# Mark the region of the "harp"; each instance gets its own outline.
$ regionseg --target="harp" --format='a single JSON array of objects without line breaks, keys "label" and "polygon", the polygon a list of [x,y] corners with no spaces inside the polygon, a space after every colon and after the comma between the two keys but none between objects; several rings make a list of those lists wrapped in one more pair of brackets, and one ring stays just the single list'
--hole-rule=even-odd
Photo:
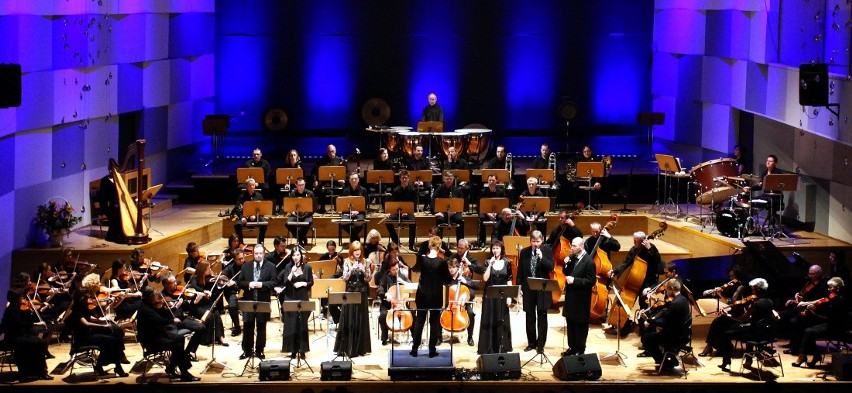
[{"label": "harp", "polygon": [[[129,145],[124,161],[120,167],[115,159],[110,159],[110,170],[115,180],[118,204],[120,208],[122,230],[127,239],[128,244],[146,244],[151,240],[148,234],[148,227],[144,221],[143,209],[145,205],[140,195],[145,195],[147,186],[150,182],[150,170],[146,170],[144,166],[144,149],[146,141],[142,138]],[[134,157],[137,164],[135,170],[131,167]]]}]

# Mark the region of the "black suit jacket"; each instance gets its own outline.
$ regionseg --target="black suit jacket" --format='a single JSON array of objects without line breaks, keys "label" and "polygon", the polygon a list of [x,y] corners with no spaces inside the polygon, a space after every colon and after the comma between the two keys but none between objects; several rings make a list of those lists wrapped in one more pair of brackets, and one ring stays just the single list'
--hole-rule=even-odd
[{"label": "black suit jacket", "polygon": [[253,281],[255,261],[243,263],[241,270],[240,279],[237,283],[239,288],[244,290],[244,295],[242,300],[263,301],[268,302],[271,300],[271,295],[274,287],[277,281],[277,272],[274,265],[266,261],[262,262],[261,267],[260,277],[258,281],[262,282],[262,288],[256,289],[249,289],[249,284]]},{"label": "black suit jacket", "polygon": [[592,256],[584,252],[584,256],[572,265],[571,263],[562,268],[565,275],[574,277],[574,282],[570,285],[566,283],[565,288],[565,302],[562,314],[568,321],[576,323],[589,323],[590,314],[592,289],[596,282],[596,268]]},{"label": "black suit jacket", "polygon": [[453,281],[448,269],[447,261],[439,258],[431,258],[425,255],[420,257],[418,265],[420,273],[419,285],[417,290],[415,299],[418,309],[442,308],[443,294],[444,285]]},{"label": "black suit jacket", "polygon": [[552,297],[550,292],[544,291],[534,291],[528,286],[527,278],[533,277],[540,278],[549,278],[549,274],[553,269],[553,254],[552,249],[548,246],[543,244],[541,248],[542,257],[538,260],[535,273],[530,271],[530,264],[532,253],[532,247],[527,247],[522,249],[519,256],[518,275],[517,281],[523,292],[523,307],[525,312],[530,312],[536,309],[541,310],[545,310],[551,307],[552,303]]}]

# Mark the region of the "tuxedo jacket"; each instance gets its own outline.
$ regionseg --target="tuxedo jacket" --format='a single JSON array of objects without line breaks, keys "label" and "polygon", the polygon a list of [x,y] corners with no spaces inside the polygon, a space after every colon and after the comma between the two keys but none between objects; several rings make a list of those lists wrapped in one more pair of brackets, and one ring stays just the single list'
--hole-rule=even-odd
[{"label": "tuxedo jacket", "polygon": [[528,286],[527,278],[533,277],[549,279],[550,272],[553,270],[553,253],[551,248],[547,245],[543,244],[540,250],[542,254],[542,258],[537,261],[536,268],[534,272],[530,270],[530,265],[532,254],[532,247],[527,247],[522,249],[519,256],[518,269],[518,277],[517,281],[523,292],[523,305],[524,311],[529,312],[536,310],[545,310],[551,307],[552,303],[552,297],[550,292],[544,291],[534,291]]},{"label": "tuxedo jacket", "polygon": [[[596,268],[592,256],[584,252],[584,256],[574,263],[570,262],[563,267],[563,271],[566,277],[570,276],[574,278],[574,282],[570,285],[566,283],[565,288],[565,302],[563,310],[563,315],[568,321],[576,323],[589,323],[590,314],[592,289],[596,282]],[[556,263],[563,263],[563,260]]]},{"label": "tuxedo jacket", "polygon": [[271,295],[277,281],[277,271],[273,264],[266,261],[262,261],[260,267],[260,275],[259,280],[262,284],[262,288],[256,289],[249,289],[249,284],[253,281],[255,268],[255,261],[247,262],[242,265],[239,281],[237,283],[239,288],[245,291],[242,300],[261,301],[269,302],[271,299]]}]

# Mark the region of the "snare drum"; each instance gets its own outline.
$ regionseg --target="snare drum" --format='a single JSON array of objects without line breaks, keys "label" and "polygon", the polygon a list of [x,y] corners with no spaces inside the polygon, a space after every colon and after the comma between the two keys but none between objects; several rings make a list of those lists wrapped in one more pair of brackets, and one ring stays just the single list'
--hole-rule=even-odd
[{"label": "snare drum", "polygon": [[467,133],[463,131],[455,131],[453,132],[446,132],[437,134],[438,145],[441,146],[442,151],[445,156],[449,156],[449,148],[454,147],[457,153],[460,155],[464,153],[467,146],[466,141]]},{"label": "snare drum", "polygon": [[423,139],[424,135],[420,133],[411,131],[402,131],[397,133],[402,140],[401,149],[401,153],[407,157],[413,157],[414,152],[416,145],[423,145]]},{"label": "snare drum", "polygon": [[712,204],[719,204],[733,196],[739,192],[728,182],[727,177],[733,177],[737,176],[737,169],[736,160],[728,158],[722,158],[705,162],[694,167],[690,171],[690,175],[696,184],[696,203],[705,205]]},{"label": "snare drum", "polygon": [[492,130],[488,129],[464,129],[456,131],[466,132],[467,136],[467,147],[466,152],[468,157],[475,158],[481,161],[487,154],[490,148],[491,138],[490,138]]}]

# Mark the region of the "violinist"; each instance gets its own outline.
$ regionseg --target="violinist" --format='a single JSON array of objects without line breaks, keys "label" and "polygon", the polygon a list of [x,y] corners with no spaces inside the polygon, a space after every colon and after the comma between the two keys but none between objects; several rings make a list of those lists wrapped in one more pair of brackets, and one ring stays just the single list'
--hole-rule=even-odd
[{"label": "violinist", "polygon": [[534,291],[529,285],[527,278],[548,278],[554,267],[553,252],[549,246],[543,244],[543,235],[539,230],[534,230],[531,235],[530,246],[525,248],[520,251],[518,262],[518,282],[521,286],[523,301],[523,306],[526,316],[526,332],[528,344],[524,351],[529,351],[534,349],[539,353],[543,353],[548,330],[547,310],[552,306],[552,299],[551,292],[539,291]]},{"label": "violinist", "polygon": [[[645,233],[641,231],[638,231],[633,234],[633,247],[629,250],[628,254],[622,264],[608,273],[608,277],[612,278],[619,276],[632,265],[638,256],[647,263],[647,268],[641,290],[644,294],[645,289],[655,286],[658,279],[658,272],[660,268],[661,260],[660,254],[655,245],[650,242]],[[640,307],[644,309],[649,307],[646,297],[639,297],[640,301]],[[621,329],[621,334],[624,336],[632,330],[628,324],[625,328]],[[609,332],[614,333],[614,328]]]},{"label": "violinist", "polygon": [[798,323],[790,341],[791,349],[796,349],[798,354],[797,360],[793,363],[793,367],[800,367],[806,360],[806,355],[813,355],[812,360],[806,363],[810,369],[823,359],[816,344],[816,340],[829,334],[842,334],[848,329],[847,322],[847,310],[843,295],[844,281],[838,277],[833,277],[827,281],[828,294],[821,298],[810,301],[801,301],[799,324]]},{"label": "violinist", "polygon": [[276,268],[277,273],[280,274],[284,269],[288,259],[291,255],[291,251],[288,249],[286,239],[278,235],[273,242],[273,249],[263,257],[266,261],[273,264]]},{"label": "violinist", "polygon": [[746,289],[744,272],[740,266],[732,266],[728,271],[729,281],[723,285],[705,290],[702,295],[706,297],[716,297],[721,303],[724,298],[724,303],[728,304],[733,301],[739,300],[743,295]]},{"label": "violinist", "polygon": [[[788,331],[792,340],[796,339],[793,332],[805,330],[809,318],[802,320],[801,315],[802,307],[799,306],[803,302],[811,302],[826,296],[828,293],[825,277],[821,266],[815,264],[809,267],[807,275],[807,280],[802,289],[786,302],[783,310],[779,311],[780,321],[782,329]],[[783,352],[787,354],[797,355],[798,347],[795,343],[791,342],[790,347]]]},{"label": "violinist", "polygon": [[36,286],[38,297],[47,306],[40,310],[44,321],[55,321],[61,313],[65,311],[69,308],[72,299],[71,290],[73,287],[75,274],[69,276],[66,274],[64,278],[54,270],[50,264],[42,262],[39,266],[36,276],[40,278],[40,282]]},{"label": "violinist", "polygon": [[[665,283],[666,291],[666,296],[672,299],[666,309],[648,320],[644,321],[646,332],[641,338],[641,342],[647,354],[654,359],[657,364],[662,363],[662,369],[672,369],[680,362],[674,357],[663,359],[664,352],[677,352],[676,349],[685,342],[690,333],[688,327],[691,327],[691,307],[688,299],[681,291],[680,280],[670,280]],[[659,329],[646,329],[653,326]]]},{"label": "violinist", "polygon": [[[385,212],[386,219],[385,226],[393,243],[397,244],[401,244],[396,228],[396,221],[412,221],[408,226],[409,239],[408,246],[412,251],[415,247],[416,229],[416,223],[414,223],[414,216],[410,216],[406,213],[401,213],[402,217],[395,212]],[[398,202],[409,202],[416,203],[418,198],[417,191],[410,181],[409,171],[403,170],[399,172],[400,184],[393,189],[389,201]]]},{"label": "violinist", "polygon": [[[249,263],[244,263],[238,275],[237,286],[245,292],[240,300],[270,302],[272,291],[275,285],[276,278],[274,265],[264,261],[265,250],[263,245],[259,243],[253,247],[253,261]],[[243,352],[239,359],[244,359],[254,355],[263,361],[265,358],[264,350],[266,342],[266,326],[270,316],[266,313],[255,313],[247,312],[242,315],[244,324],[242,346]]]},{"label": "violinist", "polygon": [[222,257],[223,265],[227,266],[234,258],[233,254],[237,249],[241,249],[245,246],[240,243],[239,237],[235,234],[231,234],[228,238],[228,246],[222,253]]},{"label": "violinist", "polygon": [[238,301],[239,289],[236,284],[239,278],[237,275],[240,273],[245,260],[243,249],[239,248],[233,250],[231,254],[232,262],[225,267],[221,272],[222,278],[229,278],[224,287],[225,292],[224,296],[228,305],[228,313],[232,322],[231,337],[236,337],[242,334],[242,331],[240,323]]},{"label": "violinist", "polygon": [[361,304],[344,304],[341,309],[341,317],[339,328],[334,347],[334,351],[339,354],[344,353],[350,357],[363,356],[371,351],[368,302],[368,297],[370,289],[369,284],[372,275],[369,264],[363,254],[361,242],[357,240],[349,244],[349,257],[343,262],[343,274],[342,278],[346,283],[346,292],[361,292]]},{"label": "violinist", "polygon": [[566,320],[568,350],[561,356],[580,355],[585,353],[590,318],[592,290],[596,282],[596,267],[592,256],[585,251],[582,237],[575,237],[571,243],[571,254],[563,262],[563,271],[566,277],[565,294],[565,303],[562,314]]},{"label": "violinist", "polygon": [[113,290],[115,294],[119,294],[120,297],[117,305],[113,305],[116,313],[116,319],[120,321],[129,319],[138,309],[141,303],[141,296],[140,287],[137,280],[141,279],[141,275],[132,273],[122,259],[113,260],[109,289]]},{"label": "violinist", "polygon": [[219,286],[218,280],[220,277],[213,272],[207,260],[202,260],[196,267],[196,273],[194,277],[187,285],[196,292],[195,298],[191,301],[190,311],[193,316],[197,318],[202,318],[205,314],[209,314],[206,320],[202,321],[205,324],[207,335],[201,342],[205,345],[209,345],[215,340],[217,345],[228,346],[224,339],[224,327],[221,320],[220,310],[223,308],[222,300],[220,295],[224,288]]},{"label": "violinist", "polygon": [[[399,260],[392,260],[388,262],[386,274],[381,275],[381,278],[376,281],[378,282],[376,293],[377,298],[381,299],[378,324],[379,323],[381,342],[382,346],[388,345],[388,333],[389,327],[387,324],[387,315],[389,310],[396,308],[408,308],[405,302],[406,295],[400,290],[399,292],[400,298],[397,298],[397,284],[405,283],[410,281],[407,275],[400,270],[400,264]],[[396,246],[392,242],[390,246]],[[392,302],[398,302],[394,305]]]},{"label": "violinist", "polygon": [[[506,198],[506,191],[504,187],[498,187],[497,175],[491,173],[487,178],[487,184],[481,190],[479,194],[479,198]],[[486,242],[486,225],[482,224],[485,222],[496,222],[500,213],[494,212],[486,212],[479,215],[478,236],[477,238],[479,247],[484,248],[488,248],[490,244]],[[498,168],[491,168],[494,169],[505,169],[501,166]],[[505,157],[505,148],[502,153]],[[497,157],[494,159],[499,158],[499,152]]]},{"label": "violinist", "polygon": [[80,260],[79,255],[75,257],[73,253],[74,248],[70,247],[66,247],[61,250],[60,255],[60,259],[54,268],[60,272],[60,273],[64,271],[68,274],[74,274],[78,284],[84,276],[95,269],[97,265],[86,261]]},{"label": "violinist", "polygon": [[442,179],[443,183],[434,189],[432,197],[430,209],[434,214],[436,219],[436,224],[447,224],[456,225],[456,237],[457,241],[464,238],[464,232],[465,224],[462,216],[462,212],[457,212],[435,211],[435,203],[437,198],[464,198],[461,189],[454,185],[455,177],[451,172],[444,172]]},{"label": "violinist", "polygon": [[48,351],[48,342],[38,336],[37,331],[42,331],[46,324],[39,320],[26,291],[31,281],[27,274],[21,273],[15,279],[11,288],[7,293],[7,300],[8,304],[4,312],[2,322],[0,322],[0,331],[5,333],[5,341],[13,351],[14,358],[20,378],[25,381],[38,380],[52,380],[47,371],[46,358],[54,358]]},{"label": "violinist", "polygon": [[590,225],[591,236],[587,239],[586,239],[584,247],[587,253],[591,253],[594,249],[599,237],[603,237],[598,248],[607,253],[607,257],[611,259],[611,253],[620,251],[621,246],[617,239],[612,236],[606,228],[603,228],[599,222],[592,222]]},{"label": "violinist", "polygon": [[[766,336],[769,332],[763,331],[765,326],[758,323],[763,320],[774,318],[773,310],[774,304],[772,300],[767,297],[768,283],[765,279],[759,278],[749,281],[749,286],[754,297],[749,306],[745,308],[745,312],[741,316],[732,318],[737,322],[722,333],[722,337],[717,342],[718,353],[722,358],[722,363],[719,367],[725,371],[730,371],[731,358],[734,348],[732,340],[736,340],[744,342],[756,340]],[[748,358],[744,366],[748,368],[752,359]],[[751,347],[747,349],[751,352]]]},{"label": "violinist", "polygon": [[[670,280],[678,280],[681,284],[682,290],[685,289],[682,279],[678,276],[678,269],[676,265],[672,263],[666,263],[663,268],[663,281],[653,287],[643,289],[642,295],[645,299],[645,303],[648,307],[640,310],[640,318],[645,319],[652,318],[656,313],[661,311],[666,307],[671,299],[665,296],[665,283]],[[639,323],[638,326],[640,336],[644,334],[644,324]],[[642,358],[642,352],[638,355]]]},{"label": "violinist", "polygon": [[195,269],[199,262],[203,260],[202,256],[201,256],[198,244],[195,242],[189,242],[186,247],[185,250],[188,255],[184,262],[183,268],[184,272],[183,279],[185,283],[189,283],[192,278],[194,273],[196,273],[196,269]]},{"label": "violinist", "polygon": [[553,249],[560,241],[560,237],[565,239],[569,242],[578,237],[583,237],[582,231],[575,224],[569,212],[565,210],[561,210],[558,215],[559,224],[552,230],[545,243]]},{"label": "violinist", "polygon": [[504,236],[527,236],[529,229],[529,225],[523,212],[519,209],[514,211],[509,208],[504,208],[501,212],[498,220],[493,228],[492,239],[502,241]]},{"label": "violinist", "polygon": [[163,289],[161,293],[162,298],[165,302],[165,309],[171,311],[171,315],[179,321],[176,324],[178,328],[193,333],[185,348],[190,357],[194,359],[198,348],[201,343],[207,336],[207,327],[199,320],[191,317],[192,302],[197,295],[195,292],[188,292],[187,287],[183,286],[178,286],[176,277],[172,273],[168,273],[162,280],[163,285]]},{"label": "violinist", "polygon": [[370,265],[371,271],[375,272],[379,270],[382,261],[383,261],[387,251],[387,248],[381,244],[382,238],[380,232],[375,229],[369,231],[363,244],[365,257]]},{"label": "violinist", "polygon": [[418,308],[415,312],[415,319],[412,329],[412,338],[413,342],[410,354],[414,357],[418,356],[418,348],[421,343],[422,333],[428,315],[430,327],[428,349],[429,347],[429,357],[438,357],[437,345],[441,338],[440,311],[443,305],[442,300],[443,286],[451,282],[452,278],[449,273],[446,260],[439,257],[439,251],[443,245],[440,237],[434,236],[429,239],[429,253],[420,257],[420,261],[414,266],[421,273],[415,300]]},{"label": "violinist", "polygon": [[[296,245],[292,249],[284,267],[280,272],[277,278],[277,285],[275,289],[280,301],[304,301],[309,300],[311,288],[313,284],[313,276],[311,266],[305,263],[300,247]],[[308,319],[312,310],[299,312],[282,312],[283,330],[282,353],[291,352],[290,357],[304,359],[305,353],[309,351]]]},{"label": "violinist", "polygon": [[131,253],[129,267],[130,271],[133,272],[136,277],[140,277],[137,280],[137,284],[140,291],[145,287],[149,285],[150,279],[150,275],[145,273],[150,273],[151,263],[152,263],[150,259],[145,258],[145,251],[140,248],[136,248]]},{"label": "violinist", "polygon": [[[479,342],[477,353],[482,354],[501,353],[512,352],[511,325],[509,316],[509,306],[513,304],[513,299],[509,298],[505,300],[498,298],[485,298],[482,303]],[[497,285],[512,285],[512,271],[509,260],[505,254],[503,242],[495,240],[491,245],[492,256],[486,261],[483,279],[485,288]]]},{"label": "violinist", "polygon": [[[449,275],[454,279],[448,284],[451,286],[462,285],[469,288],[469,300],[464,303],[464,308],[469,320],[467,328],[467,343],[470,347],[475,345],[473,337],[475,325],[475,319],[476,315],[473,311],[473,299],[474,291],[479,289],[479,283],[471,278],[466,276],[463,274],[464,270],[462,262],[455,256],[452,256],[448,262]],[[469,244],[465,246],[469,248]]]},{"label": "violinist", "polygon": [[114,373],[122,378],[129,375],[122,369],[122,364],[130,364],[124,353],[124,331],[107,317],[104,309],[108,306],[103,304],[109,300],[100,300],[97,293],[101,287],[99,274],[90,274],[83,278],[82,283],[84,290],[78,291],[75,295],[71,314],[67,320],[72,327],[74,346],[84,346],[91,345],[99,347],[99,354],[94,369],[97,374],[102,376],[109,374],[102,367],[109,364],[115,364]]},{"label": "violinist", "polygon": [[[167,351],[171,353],[165,370],[167,375],[172,378],[180,378],[180,382],[192,382],[201,380],[189,372],[191,365],[191,354],[184,347],[184,332],[179,327],[181,320],[169,311],[165,298],[152,287],[143,289],[143,301],[137,317],[137,338],[147,351]],[[181,373],[177,375],[176,368],[180,369]]]}]

